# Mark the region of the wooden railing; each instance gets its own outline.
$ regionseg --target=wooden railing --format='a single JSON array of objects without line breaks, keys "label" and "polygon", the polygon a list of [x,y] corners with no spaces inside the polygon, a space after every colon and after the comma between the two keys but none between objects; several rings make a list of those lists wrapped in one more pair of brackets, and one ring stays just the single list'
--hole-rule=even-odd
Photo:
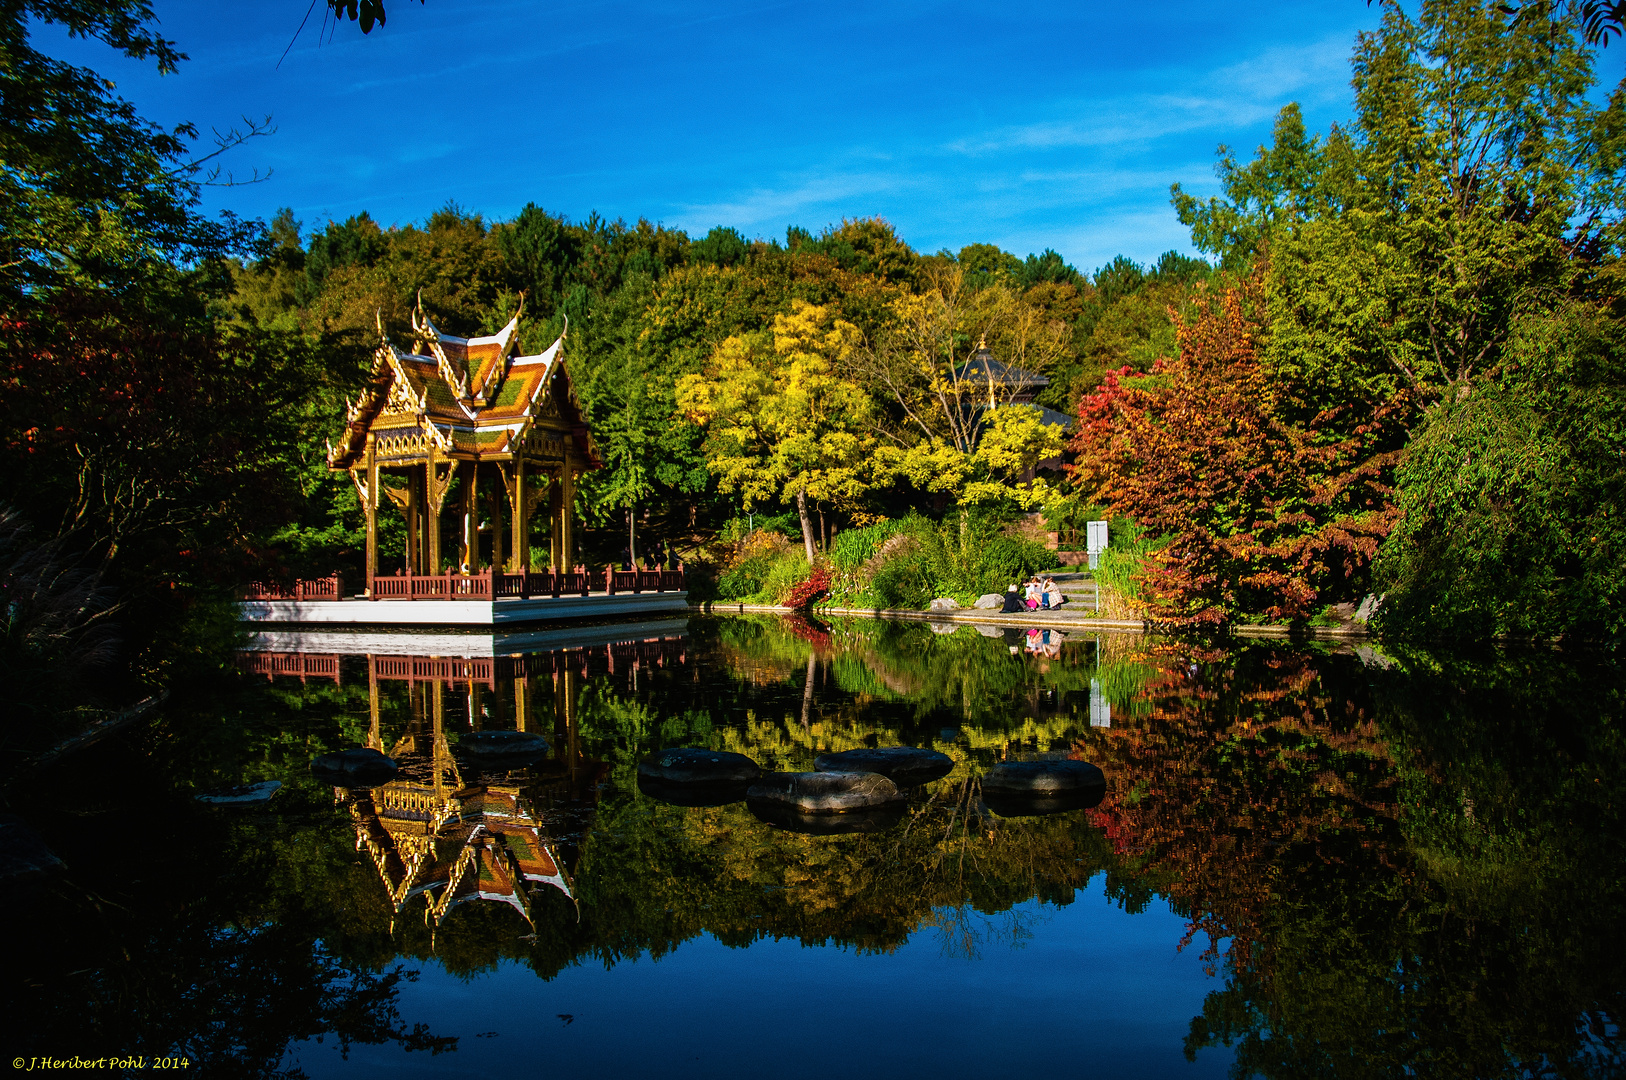
[{"label": "wooden railing", "polygon": [[340,600],[344,598],[342,575],[335,573],[328,577],[311,580],[301,579],[294,582],[290,587],[260,582],[250,585],[243,596],[247,600]]},{"label": "wooden railing", "polygon": [[643,568],[631,571],[619,571],[610,566],[601,574],[579,565],[569,572],[533,571],[501,573],[488,569],[476,574],[420,575],[401,573],[373,578],[372,598],[377,600],[502,599],[573,595],[588,596],[594,584],[601,580],[607,594],[676,591],[685,589],[685,572],[681,564],[676,571]]},{"label": "wooden railing", "polygon": [[498,597],[527,599],[540,596],[589,595],[591,588],[591,576],[583,565],[569,572],[533,572],[505,573],[498,575],[496,584]]},{"label": "wooden railing", "polygon": [[304,680],[311,677],[330,679],[341,686],[340,657],[336,654],[281,653],[270,652],[244,652],[238,654],[238,664],[240,669],[247,673],[264,675],[269,679],[276,676],[294,676]]},{"label": "wooden railing", "polygon": [[490,600],[493,596],[493,575],[489,570],[478,574],[463,574],[451,572],[435,575],[422,575],[401,573],[391,576],[376,576],[371,581],[371,599],[428,600]]},{"label": "wooden railing", "polygon": [[[685,568],[680,564],[674,571],[646,568],[624,571],[608,567],[602,572],[589,572],[584,565],[567,572],[533,571],[510,573],[487,570],[473,574],[450,572],[433,575],[401,573],[376,576],[371,581],[371,600],[484,600],[589,595],[597,583],[609,594],[678,591],[685,589]],[[296,581],[288,587],[262,583],[254,583],[245,591],[245,600],[344,600],[342,577],[337,573],[326,578]]]},{"label": "wooden railing", "polygon": [[[400,655],[368,655],[371,675],[379,681],[479,683],[494,687],[498,679],[577,672],[584,676],[652,667],[664,668],[687,665],[687,642],[682,636],[616,642],[592,647],[565,647],[536,653],[491,657],[443,657]],[[341,656],[321,653],[239,652],[237,660],[240,671],[269,677],[325,678],[341,682]]]},{"label": "wooden railing", "polygon": [[685,571],[681,562],[676,571],[668,571],[656,568],[643,567],[625,571],[616,570],[612,567],[607,567],[605,573],[606,592],[609,596],[624,592],[640,593],[646,591],[663,592],[669,590],[682,591],[685,587]]},{"label": "wooden railing", "polygon": [[458,658],[415,656],[375,656],[370,658],[375,677],[380,680],[406,681],[410,683],[423,682],[482,682],[494,687],[495,673],[495,659],[488,657]]}]

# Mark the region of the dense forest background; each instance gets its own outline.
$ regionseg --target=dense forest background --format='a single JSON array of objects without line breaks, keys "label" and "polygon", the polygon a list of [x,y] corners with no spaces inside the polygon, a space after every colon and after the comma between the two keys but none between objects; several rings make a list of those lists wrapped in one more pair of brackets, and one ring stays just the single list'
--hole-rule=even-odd
[{"label": "dense forest background", "polygon": [[[950,506],[985,503],[997,517],[1034,501],[1018,478],[1039,453],[1060,449],[1042,436],[1018,444],[1011,461],[988,462],[976,439],[955,440],[948,410],[937,409],[925,433],[909,430],[933,375],[951,374],[985,340],[996,357],[1047,377],[1037,403],[1065,413],[1112,368],[1149,364],[1176,348],[1170,309],[1182,310],[1215,273],[1208,263],[1170,251],[1149,268],[1122,257],[1092,274],[1082,274],[1053,251],[1021,258],[987,243],[921,256],[880,219],[851,220],[814,234],[792,226],[784,240],[751,240],[723,225],[698,238],[649,222],[571,221],[531,204],[512,221],[491,222],[451,204],[422,223],[384,228],[364,213],[306,234],[290,210],[273,219],[266,257],[231,264],[234,288],[221,307],[236,324],[288,335],[325,367],[330,384],[311,400],[301,473],[304,501],[299,519],[272,537],[278,554],[312,569],[359,544],[360,510],[348,481],[328,475],[322,458],[344,398],[367,378],[382,325],[398,341],[406,337],[415,304],[450,334],[494,333],[524,304],[521,349],[540,353],[568,326],[566,362],[607,467],[583,478],[580,511],[603,535],[588,534],[586,557],[597,564],[614,558],[627,543],[626,514],[636,512],[640,534],[704,561],[709,540],[730,527],[787,526],[795,483],[808,477],[813,509],[837,530],[915,511],[940,515]],[[860,469],[852,452],[816,445],[783,462],[780,444],[729,451],[694,414],[740,386],[727,369],[731,353],[782,398],[796,396],[785,369],[799,329],[808,340],[802,362],[825,360],[821,402],[786,420],[852,434],[852,446],[895,455],[889,467]],[[858,390],[866,366],[909,362],[920,365],[899,395]],[[927,337],[940,355],[900,337]],[[726,469],[743,458],[737,483]]]},{"label": "dense forest background", "polygon": [[[1020,257],[989,243],[923,254],[876,218],[753,240],[724,225],[696,237],[646,221],[569,220],[532,204],[510,221],[489,221],[452,203],[422,223],[245,221],[199,209],[211,161],[254,132],[229,133],[199,150],[198,132],[147,123],[94,72],[49,59],[29,44],[33,18],[170,70],[185,59],[138,0],[14,4],[0,25],[0,420],[0,494],[8,667],[57,664],[89,674],[122,654],[155,681],[217,659],[235,590],[252,578],[354,569],[361,520],[347,483],[324,469],[325,444],[367,373],[380,330],[400,336],[418,302],[449,333],[491,332],[525,305],[524,348],[539,351],[569,324],[567,360],[607,464],[581,487],[587,562],[616,558],[634,526],[719,580],[754,556],[810,574],[844,535],[908,520],[907,538],[869,533],[846,558],[914,557],[925,589],[980,584],[1032,560],[1007,546],[996,566],[971,564],[1032,512],[1065,536],[1089,515],[1112,515],[1130,561],[1117,578],[1126,599],[1164,622],[1213,627],[1248,618],[1304,622],[1334,604],[1379,594],[1378,625],[1392,636],[1617,638],[1622,628],[1622,492],[1626,439],[1620,291],[1626,100],[1594,77],[1601,42],[1567,6],[1443,2],[1383,6],[1382,27],[1353,43],[1351,121],[1315,135],[1289,105],[1252,161],[1220,149],[1221,196],[1201,201],[1174,186],[1173,206],[1207,260],[1169,253],[1150,267],[1122,258],[1084,273],[1052,251]],[[998,360],[1047,377],[1036,404],[1074,417],[1067,435],[1005,399],[984,410],[962,367],[982,341]]]}]

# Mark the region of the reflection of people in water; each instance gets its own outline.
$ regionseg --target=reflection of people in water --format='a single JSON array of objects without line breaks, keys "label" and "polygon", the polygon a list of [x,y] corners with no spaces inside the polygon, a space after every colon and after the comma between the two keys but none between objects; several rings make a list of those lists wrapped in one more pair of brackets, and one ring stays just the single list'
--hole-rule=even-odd
[{"label": "reflection of people in water", "polygon": [[1059,631],[1049,630],[1042,630],[1035,628],[1027,632],[1027,642],[1026,647],[1028,652],[1050,658],[1060,658],[1061,643],[1065,636]]}]

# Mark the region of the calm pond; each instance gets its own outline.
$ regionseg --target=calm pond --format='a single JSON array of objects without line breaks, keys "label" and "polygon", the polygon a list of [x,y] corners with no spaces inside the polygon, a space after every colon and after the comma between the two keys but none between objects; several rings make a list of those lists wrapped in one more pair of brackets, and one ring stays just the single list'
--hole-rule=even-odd
[{"label": "calm pond", "polygon": [[[238,674],[176,692],[157,719],[24,781],[10,805],[67,863],[66,873],[8,897],[8,1044],[23,1057],[183,1056],[202,1075],[349,1077],[497,1073],[675,1077],[984,1076],[1619,1076],[1626,959],[1623,684],[1616,660],[1533,650],[1464,655],[1280,643],[1202,645],[1142,636],[1067,636],[911,623],[740,616],[492,637],[333,634],[258,638]],[[811,821],[771,814],[756,803],[686,806],[638,781],[637,763],[662,747],[698,746],[744,753],[772,770],[809,770],[821,751],[899,745],[935,748],[955,764],[896,810]],[[983,798],[978,779],[998,762],[1048,757],[1092,761],[1108,780],[1100,803],[1038,814]],[[371,743],[396,757],[402,771],[383,787],[335,790],[310,774],[312,756]],[[545,737],[547,757],[516,767],[477,764],[466,736],[518,727]],[[196,794],[275,779],[282,788],[258,806],[209,807]]]}]

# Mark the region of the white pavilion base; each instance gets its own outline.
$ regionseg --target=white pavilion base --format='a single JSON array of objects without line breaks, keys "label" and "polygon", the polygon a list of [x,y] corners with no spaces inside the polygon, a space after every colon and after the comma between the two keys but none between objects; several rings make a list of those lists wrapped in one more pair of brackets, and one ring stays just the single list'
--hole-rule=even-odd
[{"label": "white pavilion base", "polygon": [[389,626],[498,626],[586,619],[619,618],[645,614],[686,612],[688,605],[686,591],[573,595],[569,596],[488,600],[254,600],[241,602],[241,621],[255,623],[368,625]]},{"label": "white pavilion base", "polygon": [[471,658],[502,656],[564,648],[580,648],[653,638],[680,638],[687,635],[687,616],[587,626],[481,632],[472,630],[418,631],[393,631],[384,629],[317,627],[257,630],[250,635],[244,651],[357,655],[408,655]]}]

